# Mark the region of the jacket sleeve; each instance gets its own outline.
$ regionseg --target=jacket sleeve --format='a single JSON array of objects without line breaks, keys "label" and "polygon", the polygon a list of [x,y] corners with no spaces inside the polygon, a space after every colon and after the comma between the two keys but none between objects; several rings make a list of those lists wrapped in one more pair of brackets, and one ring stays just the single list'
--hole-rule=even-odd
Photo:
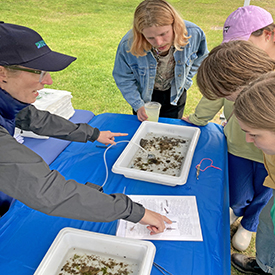
[{"label": "jacket sleeve", "polygon": [[198,126],[203,126],[207,125],[208,122],[214,118],[214,117],[223,106],[224,102],[224,99],[210,100],[209,100],[204,97],[202,97],[195,110],[195,113],[189,115],[189,118],[190,122]]},{"label": "jacket sleeve", "polygon": [[113,194],[109,195],[102,193],[95,188],[92,188],[88,185],[80,184],[73,180],[65,180],[61,174],[54,170],[50,170],[46,163],[37,155],[32,151],[12,138],[4,128],[0,126],[0,189],[6,194],[17,199],[33,209],[37,210],[49,215],[81,220],[100,222],[109,222],[118,219],[123,219],[134,222],[138,222],[144,215],[145,210],[144,207],[130,200],[126,195],[120,194]]},{"label": "jacket sleeve", "polygon": [[23,109],[17,114],[16,119],[16,127],[28,131],[32,131],[37,134],[40,135],[48,136],[71,141],[85,142],[90,141],[94,141],[99,137],[100,131],[96,128],[94,128],[85,123],[74,124],[68,120],[56,115],[52,114],[47,111],[43,111],[36,109],[33,105],[29,105],[29,106]]},{"label": "jacket sleeve", "polygon": [[[132,66],[138,67],[137,62],[134,61],[136,57],[132,56],[132,54],[128,52],[130,50],[129,46],[130,42],[128,40],[131,33],[131,29],[122,39],[119,44],[117,49],[113,71],[113,77],[115,81],[118,88],[121,92],[126,101],[130,104],[132,108],[136,111],[143,106],[144,106],[144,102],[141,95],[141,91],[139,91],[138,83],[137,79],[143,78],[143,74],[146,72],[142,72],[140,68],[136,68],[136,72],[132,70]],[[131,61],[129,60],[131,55]]]},{"label": "jacket sleeve", "polygon": [[[192,23],[191,26],[191,38],[189,39],[190,43],[194,44],[195,45],[191,45],[195,50],[196,48],[196,55],[197,55],[192,65],[187,77],[188,81],[188,83],[192,83],[192,79],[196,74],[200,65],[201,65],[202,61],[207,57],[208,53],[206,37],[204,33],[201,28]],[[187,89],[190,87],[184,87]]]}]

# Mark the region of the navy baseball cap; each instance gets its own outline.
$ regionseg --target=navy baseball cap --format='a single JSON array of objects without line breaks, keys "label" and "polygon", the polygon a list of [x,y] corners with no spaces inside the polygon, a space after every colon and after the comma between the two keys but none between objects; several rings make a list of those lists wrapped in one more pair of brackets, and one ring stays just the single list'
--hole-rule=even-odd
[{"label": "navy baseball cap", "polygon": [[64,69],[77,59],[71,56],[52,51],[46,44],[40,35],[35,31],[29,28],[23,26],[1,22],[0,23],[0,65],[4,66],[13,65],[18,65],[34,69],[51,72],[55,71],[59,71]]}]

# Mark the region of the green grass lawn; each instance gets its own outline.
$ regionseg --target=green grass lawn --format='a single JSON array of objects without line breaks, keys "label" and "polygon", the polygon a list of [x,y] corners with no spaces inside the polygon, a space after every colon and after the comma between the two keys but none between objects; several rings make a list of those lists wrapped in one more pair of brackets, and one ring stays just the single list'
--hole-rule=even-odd
[{"label": "green grass lawn", "polygon": [[[65,90],[72,92],[73,97],[72,101],[74,108],[90,110],[97,114],[106,112],[121,113],[131,113],[131,108],[126,102],[117,88],[112,76],[112,71],[117,45],[125,33],[131,28],[134,10],[141,1],[135,0],[65,0],[61,1],[53,0],[1,0],[1,20],[7,23],[25,25],[38,31],[46,42],[53,50],[76,56],[77,60],[64,71],[51,74],[54,82],[51,88]],[[222,27],[227,16],[244,3],[244,0],[219,0],[170,0],[169,2],[178,10],[184,19],[194,22],[203,29],[206,35],[209,50],[221,43],[222,39]],[[185,116],[193,112],[201,96],[194,79],[194,84],[188,92],[188,97],[185,112]],[[275,19],[275,9],[274,0],[251,0],[250,4],[260,6],[270,11]],[[252,243],[248,254],[255,253],[254,243]],[[233,270],[231,274],[240,274]]]},{"label": "green grass lawn", "polygon": [[[52,88],[70,91],[73,95],[73,106],[78,109],[86,109],[92,111],[96,114],[107,112],[122,113],[131,113],[131,108],[125,101],[116,86],[112,76],[113,65],[117,46],[121,38],[131,27],[134,10],[140,1],[136,0],[66,0],[62,1],[50,0],[6,0],[1,2],[1,20],[6,22],[24,25],[37,30],[52,49],[76,56],[77,60],[65,70],[61,72],[52,73],[53,83]],[[202,28],[206,34],[209,51],[222,41],[222,27],[225,19],[230,13],[243,4],[243,0],[222,1],[208,0],[171,0],[170,2],[180,13],[184,19],[194,22]],[[201,96],[196,85],[193,85],[188,94],[185,114],[189,114],[193,111]],[[275,6],[271,4],[271,0],[263,0],[259,1],[251,0],[251,4],[260,5],[275,14]]]}]

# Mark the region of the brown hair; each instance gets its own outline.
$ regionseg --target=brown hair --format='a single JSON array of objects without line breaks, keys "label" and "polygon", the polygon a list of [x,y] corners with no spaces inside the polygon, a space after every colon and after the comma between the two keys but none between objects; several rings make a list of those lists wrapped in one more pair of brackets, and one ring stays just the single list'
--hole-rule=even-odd
[{"label": "brown hair", "polygon": [[235,41],[231,41],[222,44],[212,49],[207,58],[205,58],[198,69],[197,78],[197,84],[202,94],[207,98],[211,100],[228,96],[237,90],[237,88],[244,85],[257,78],[264,73],[274,70],[275,66],[275,60],[269,57],[267,53],[250,42],[246,41],[237,40]]},{"label": "brown hair", "polygon": [[187,46],[189,37],[187,31],[185,24],[183,20],[174,8],[167,2],[163,0],[145,0],[139,4],[135,11],[134,15],[133,28],[133,41],[130,49],[130,53],[136,56],[145,56],[147,51],[149,51],[152,47],[150,43],[146,40],[142,33],[144,29],[149,27],[156,26],[161,26],[172,25],[174,33],[174,45],[177,50],[181,50],[181,47]]},{"label": "brown hair", "polygon": [[271,24],[265,27],[255,31],[250,34],[256,36],[257,36],[257,37],[262,35],[264,31],[265,30],[266,30],[274,34],[275,24],[273,23],[271,23]]},{"label": "brown hair", "polygon": [[250,83],[249,85],[245,86],[237,98],[234,105],[234,113],[238,119],[251,128],[258,129],[262,129],[271,131],[275,131],[275,71],[264,74],[257,79]]}]

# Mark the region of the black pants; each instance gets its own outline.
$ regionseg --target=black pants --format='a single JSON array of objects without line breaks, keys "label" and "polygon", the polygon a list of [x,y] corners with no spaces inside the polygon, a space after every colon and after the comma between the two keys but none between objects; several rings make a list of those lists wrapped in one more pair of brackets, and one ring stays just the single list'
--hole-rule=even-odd
[{"label": "black pants", "polygon": [[[165,91],[154,90],[152,95],[152,99],[151,101],[159,102],[162,106],[161,107],[159,116],[162,117],[173,118],[177,118],[181,119],[183,115],[185,105],[186,101],[186,89],[183,93],[178,101],[176,106],[170,104],[170,89],[169,89]],[[133,109],[133,114],[135,115],[137,114]]]}]

